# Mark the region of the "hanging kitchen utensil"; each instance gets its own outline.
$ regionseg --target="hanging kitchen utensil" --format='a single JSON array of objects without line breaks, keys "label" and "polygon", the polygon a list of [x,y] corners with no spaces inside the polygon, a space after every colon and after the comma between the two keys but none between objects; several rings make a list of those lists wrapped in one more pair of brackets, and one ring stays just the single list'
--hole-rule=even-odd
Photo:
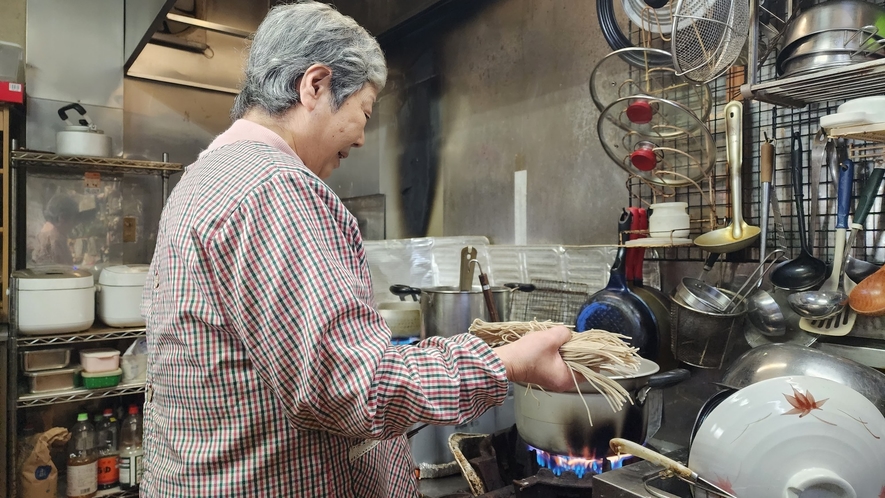
[{"label": "hanging kitchen utensil", "polygon": [[473,273],[474,269],[471,261],[475,260],[477,255],[477,248],[468,246],[463,248],[461,251],[459,279],[459,289],[464,292],[472,290],[473,282]]},{"label": "hanging kitchen utensil", "polygon": [[[837,215],[833,267],[830,275],[819,290],[794,293],[788,297],[791,308],[798,314],[803,317],[800,321],[800,326],[803,330],[824,335],[846,335],[851,329],[857,317],[847,306],[848,295],[844,291],[842,277],[844,272],[843,261],[848,223],[848,218],[851,200],[851,190],[854,180],[854,163],[847,158],[843,163],[840,173],[837,191]],[[832,322],[837,328],[827,327]],[[826,320],[832,317],[836,320]]]},{"label": "hanging kitchen utensil", "polygon": [[485,302],[490,318],[490,322],[500,322],[501,320],[499,313],[495,304],[488,277],[483,271],[480,263],[476,259],[472,259],[469,263],[471,266],[475,264],[479,269],[479,274],[478,276],[482,290]]},{"label": "hanging kitchen utensil", "polygon": [[[678,367],[678,363],[673,356],[670,345],[671,340],[670,307],[670,298],[658,289],[644,286],[644,260],[646,248],[642,247],[636,247],[627,250],[634,256],[628,256],[629,264],[627,274],[628,285],[632,281],[632,291],[647,304],[654,317],[657,328],[659,348],[657,354],[657,362],[662,368],[667,370]],[[643,240],[644,236],[643,232],[648,230],[648,215],[646,209],[631,206],[632,220],[631,228],[633,240]]]},{"label": "hanging kitchen utensil", "polygon": [[[816,248],[816,238],[820,220],[818,215],[819,211],[820,183],[821,169],[828,167],[828,157],[832,147],[828,147],[828,138],[822,128],[819,128],[812,140],[811,150],[810,191],[811,202],[809,212],[809,244],[813,255],[817,255]],[[839,184],[838,177],[834,179],[834,183]]]},{"label": "hanging kitchen utensil", "polygon": [[[846,258],[851,253],[857,233],[864,228],[865,221],[872,207],[879,188],[885,175],[885,168],[880,165],[871,171],[860,196],[855,210],[854,217],[846,247],[849,249],[846,252]],[[856,282],[861,279],[857,279]]]},{"label": "hanging kitchen utensil", "polygon": [[[607,287],[590,296],[576,318],[576,331],[580,332],[591,329],[599,329],[628,336],[631,346],[638,348],[641,356],[654,360],[658,350],[658,340],[656,326],[653,315],[647,304],[627,287],[625,274],[626,268],[626,247],[620,247],[610,272],[610,278]],[[618,224],[629,226],[630,213],[624,210]]]},{"label": "hanging kitchen utensil", "polygon": [[800,318],[790,307],[787,300],[790,292],[784,289],[774,288],[769,293],[784,317],[786,330],[783,335],[773,336],[762,333],[748,318],[744,325],[744,337],[748,344],[753,348],[770,344],[792,344],[809,347],[818,341],[819,335],[806,332],[799,327]]},{"label": "hanging kitchen utensil", "polygon": [[645,460],[661,466],[671,471],[681,479],[695,486],[701,490],[714,493],[727,498],[738,498],[732,494],[699,475],[684,465],[650,449],[628,440],[617,438],[613,438],[610,442],[611,449],[619,455],[628,454],[636,456]]},{"label": "hanging kitchen utensil", "polygon": [[726,253],[740,250],[752,244],[757,238],[762,230],[758,227],[749,225],[743,220],[742,209],[742,194],[741,177],[743,140],[742,129],[742,120],[743,104],[738,101],[732,101],[725,106],[726,152],[730,174],[733,219],[727,227],[710,231],[696,238],[695,245],[710,252]]},{"label": "hanging kitchen utensil", "polygon": [[679,0],[674,9],[673,16],[673,28],[671,42],[671,51],[677,73],[695,82],[704,83],[714,79],[722,74],[737,61],[748,38],[750,18],[749,13],[749,2],[745,0]]},{"label": "hanging kitchen utensil", "polygon": [[[596,0],[596,5],[597,17],[602,34],[606,41],[613,50],[617,50],[634,46],[629,37],[625,35],[618,24],[618,17],[614,10],[613,0]],[[658,54],[649,54],[648,58],[637,57],[635,53],[629,52],[618,54],[626,62],[637,67],[644,67],[647,65],[657,66],[664,65],[672,65],[672,58],[664,57]]]},{"label": "hanging kitchen utensil", "polygon": [[796,132],[792,136],[791,155],[791,162],[792,180],[794,192],[801,249],[799,257],[785,263],[774,270],[771,275],[771,282],[778,287],[791,290],[804,290],[816,287],[827,277],[826,264],[822,261],[812,256],[809,246],[806,228],[802,179],[802,150],[800,133]]},{"label": "hanging kitchen utensil", "polygon": [[[602,111],[613,102],[621,98],[639,95],[644,95],[680,103],[691,111],[698,119],[701,124],[707,120],[712,107],[712,100],[709,87],[705,84],[699,85],[675,74],[675,70],[672,65],[654,66],[649,62],[652,55],[671,59],[670,53],[662,50],[647,48],[632,47],[611,52],[600,60],[594,68],[589,81],[589,86],[591,97],[598,110]],[[639,59],[647,62],[642,67],[627,71],[621,56],[627,52]]]},{"label": "hanging kitchen utensil", "polygon": [[667,35],[672,31],[672,27],[671,10],[668,4],[668,0],[622,0],[623,11],[632,22],[643,30],[649,33],[659,33]]},{"label": "hanging kitchen utensil", "polygon": [[768,229],[771,194],[771,183],[773,172],[774,155],[775,151],[773,142],[766,135],[765,141],[761,146],[761,158],[760,179],[762,187],[760,207],[761,212],[760,227],[760,260],[764,260],[767,251],[768,237]]},{"label": "hanging kitchen utensil", "polygon": [[676,102],[649,96],[632,96],[615,100],[601,112],[597,125],[599,139],[609,157],[628,173],[635,175],[652,184],[674,187],[689,185],[707,176],[715,161],[716,151],[715,141],[709,131],[691,110]]}]

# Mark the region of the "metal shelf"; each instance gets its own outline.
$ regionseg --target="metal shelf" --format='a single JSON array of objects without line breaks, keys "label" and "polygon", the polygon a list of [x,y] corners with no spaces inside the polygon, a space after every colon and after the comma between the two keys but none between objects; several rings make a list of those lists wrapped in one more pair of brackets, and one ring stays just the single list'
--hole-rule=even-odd
[{"label": "metal shelf", "polygon": [[759,84],[746,84],[741,87],[741,94],[748,98],[777,105],[800,108],[812,103],[842,100],[882,94],[885,90],[885,58],[847,66],[839,67],[809,74],[775,80]]},{"label": "metal shelf", "polygon": [[93,168],[111,170],[139,170],[143,172],[159,171],[174,172],[182,170],[182,165],[177,163],[130,160],[124,158],[110,157],[63,156],[47,152],[17,150],[11,153],[11,158],[15,167],[32,166],[42,166],[86,168]]},{"label": "metal shelf", "polygon": [[827,134],[829,138],[840,138],[871,142],[885,143],[885,122],[881,123],[859,125],[830,129]]},{"label": "metal shelf", "polygon": [[137,383],[123,384],[111,388],[103,389],[95,389],[77,388],[69,390],[35,394],[27,394],[19,396],[16,402],[17,408],[23,408],[49,405],[54,404],[121,396],[141,393],[145,392],[145,386],[144,382]]},{"label": "metal shelf", "polygon": [[59,335],[33,336],[21,336],[17,337],[16,341],[19,348],[40,346],[59,345],[121,339],[139,338],[145,336],[145,327],[124,328],[96,327],[83,332]]}]

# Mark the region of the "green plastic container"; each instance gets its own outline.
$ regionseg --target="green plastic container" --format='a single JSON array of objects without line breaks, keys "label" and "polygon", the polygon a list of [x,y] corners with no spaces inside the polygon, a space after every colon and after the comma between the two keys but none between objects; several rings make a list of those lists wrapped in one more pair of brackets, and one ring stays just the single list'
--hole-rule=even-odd
[{"label": "green plastic container", "polygon": [[93,389],[108,388],[116,386],[120,383],[122,376],[122,369],[120,368],[111,371],[92,373],[83,371],[81,374],[84,388]]}]

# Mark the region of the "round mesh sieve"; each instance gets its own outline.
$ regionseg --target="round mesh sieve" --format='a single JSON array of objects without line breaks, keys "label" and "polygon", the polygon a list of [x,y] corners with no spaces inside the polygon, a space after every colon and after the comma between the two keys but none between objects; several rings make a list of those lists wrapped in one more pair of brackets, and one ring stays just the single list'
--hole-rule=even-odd
[{"label": "round mesh sieve", "polygon": [[749,29],[749,0],[679,0],[674,10],[671,49],[674,63],[677,73],[693,81],[705,83],[721,75],[738,59],[747,40]]}]

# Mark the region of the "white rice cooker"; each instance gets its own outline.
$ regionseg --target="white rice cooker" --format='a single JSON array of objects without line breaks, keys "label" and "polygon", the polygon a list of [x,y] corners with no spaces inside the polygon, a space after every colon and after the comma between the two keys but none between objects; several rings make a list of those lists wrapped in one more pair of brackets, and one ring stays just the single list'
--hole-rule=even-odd
[{"label": "white rice cooker", "polygon": [[145,284],[149,269],[149,265],[139,264],[137,265],[123,265],[104,268],[100,274],[97,289],[98,317],[106,324],[113,327],[132,327],[146,325],[140,311],[143,288]]},{"label": "white rice cooker", "polygon": [[[78,104],[70,104],[58,109],[58,115],[66,124],[64,130],[56,133],[57,142],[56,147],[57,154],[71,156],[88,156],[107,157],[111,155],[111,137],[106,135],[94,125],[83,107]],[[72,123],[67,114],[68,110],[74,110],[80,114],[77,124]]]},{"label": "white rice cooker", "polygon": [[95,314],[95,291],[93,277],[89,271],[66,268],[43,267],[17,271],[12,274],[15,281],[18,329],[22,334],[35,335],[67,333],[82,331],[91,328]]}]

